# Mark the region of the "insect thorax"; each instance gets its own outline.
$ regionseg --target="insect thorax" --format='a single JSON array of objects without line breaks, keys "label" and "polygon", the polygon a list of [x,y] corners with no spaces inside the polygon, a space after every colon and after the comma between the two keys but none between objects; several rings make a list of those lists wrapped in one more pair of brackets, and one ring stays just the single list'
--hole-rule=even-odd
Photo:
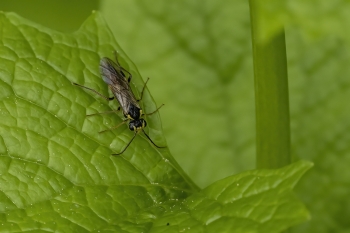
[{"label": "insect thorax", "polygon": [[126,116],[128,118],[134,120],[140,119],[140,118],[142,114],[142,110],[136,106],[132,104],[130,104],[129,107],[128,112]]}]

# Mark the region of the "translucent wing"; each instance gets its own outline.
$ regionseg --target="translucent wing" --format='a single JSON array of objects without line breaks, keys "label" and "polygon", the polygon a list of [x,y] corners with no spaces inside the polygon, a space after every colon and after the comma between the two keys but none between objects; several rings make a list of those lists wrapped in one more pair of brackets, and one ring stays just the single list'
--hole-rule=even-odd
[{"label": "translucent wing", "polygon": [[110,59],[105,57],[100,60],[100,72],[103,79],[105,83],[109,85],[109,87],[114,95],[118,101],[125,115],[129,112],[130,104],[132,104],[137,107],[140,108],[140,107],[129,85],[128,80],[123,71],[120,65],[115,63]]}]

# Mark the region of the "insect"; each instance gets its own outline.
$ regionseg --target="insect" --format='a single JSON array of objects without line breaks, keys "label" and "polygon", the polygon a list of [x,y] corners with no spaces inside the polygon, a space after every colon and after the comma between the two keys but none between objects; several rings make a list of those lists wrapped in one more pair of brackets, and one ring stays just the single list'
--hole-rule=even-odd
[{"label": "insect", "polygon": [[158,111],[164,104],[163,104],[154,111],[150,113],[143,113],[143,112],[138,102],[142,99],[145,88],[149,78],[146,81],[141,92],[141,97],[137,100],[135,96],[130,87],[130,82],[132,78],[132,74],[121,66],[118,61],[117,54],[115,51],[115,55],[116,63],[109,58],[105,57],[100,60],[100,72],[103,80],[108,86],[114,96],[112,97],[107,97],[100,93],[90,88],[81,85],[73,82],[73,84],[82,88],[89,90],[102,97],[108,101],[115,99],[119,102],[119,106],[117,110],[93,114],[88,115],[86,116],[91,116],[101,114],[106,114],[116,112],[122,109],[125,119],[118,125],[103,131],[99,132],[100,133],[115,129],[124,124],[128,122],[129,129],[135,132],[133,137],[121,152],[111,155],[119,155],[123,153],[129,146],[132,142],[138,133],[142,131],[152,144],[158,148],[164,148],[166,147],[157,146],[146,133],[144,129],[147,125],[146,120],[142,118],[142,116],[151,115]]}]

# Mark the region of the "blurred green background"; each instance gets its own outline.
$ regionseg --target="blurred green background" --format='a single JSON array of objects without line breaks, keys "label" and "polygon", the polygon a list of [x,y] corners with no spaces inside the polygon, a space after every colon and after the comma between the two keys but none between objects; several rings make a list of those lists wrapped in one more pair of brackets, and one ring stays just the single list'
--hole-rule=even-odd
[{"label": "blurred green background", "polygon": [[[122,1],[116,0],[94,1],[90,0],[80,1],[57,0],[53,1],[37,0],[27,1],[1,0],[0,10],[15,12],[28,19],[62,32],[72,32],[78,29],[93,9],[101,11],[120,45],[136,65],[144,79],[151,77],[148,87],[158,105],[162,103],[167,104],[160,111],[165,135],[171,152],[175,158],[189,175],[199,186],[204,187],[221,178],[255,167],[255,129],[254,90],[249,9],[248,2],[243,0],[227,1],[159,1]],[[349,153],[350,145],[350,110],[348,102],[350,98],[350,57],[349,44],[350,34],[347,29],[350,25],[349,2],[345,0],[275,1],[266,1],[266,17],[265,28],[268,34],[272,34],[280,29],[279,25],[284,23],[286,27],[286,35],[290,96],[292,154],[295,160],[302,159],[313,161],[316,165],[303,179],[297,189],[298,196],[305,202],[311,213],[312,220],[292,230],[292,232],[350,232],[350,157]]]}]

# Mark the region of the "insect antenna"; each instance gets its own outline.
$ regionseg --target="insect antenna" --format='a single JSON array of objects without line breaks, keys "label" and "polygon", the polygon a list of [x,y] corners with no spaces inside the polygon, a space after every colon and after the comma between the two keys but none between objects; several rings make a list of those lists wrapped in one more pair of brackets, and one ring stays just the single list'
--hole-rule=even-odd
[{"label": "insect antenna", "polygon": [[128,147],[134,139],[136,137],[137,133],[136,131],[133,137],[123,150],[119,153],[113,154],[111,155],[119,155],[123,153]]},{"label": "insect antenna", "polygon": [[146,133],[142,128],[143,133],[147,136],[146,137],[151,141],[152,144],[158,148],[167,148],[165,147],[157,146]]},{"label": "insect antenna", "polygon": [[120,126],[124,124],[129,120],[127,119],[125,119],[125,120],[116,126],[109,128],[105,130],[98,132],[100,133],[104,133],[104,132],[116,129]]},{"label": "insect antenna", "polygon": [[119,106],[117,110],[115,110],[109,111],[97,113],[85,115],[88,116],[100,115],[105,114],[115,113],[119,111],[120,111],[120,107]]},{"label": "insect antenna", "polygon": [[92,89],[79,84],[73,82],[72,84],[80,87],[91,91],[107,100],[108,101],[110,101],[114,99],[114,95],[113,97],[107,97],[100,93]]},{"label": "insect antenna", "polygon": [[[118,58],[118,54],[115,50],[114,52],[114,56],[115,56],[116,63],[118,66],[118,68],[122,71],[124,71],[129,74],[128,83],[131,81],[132,75],[132,74],[120,65]],[[126,78],[125,74],[122,73],[123,77]]]}]

